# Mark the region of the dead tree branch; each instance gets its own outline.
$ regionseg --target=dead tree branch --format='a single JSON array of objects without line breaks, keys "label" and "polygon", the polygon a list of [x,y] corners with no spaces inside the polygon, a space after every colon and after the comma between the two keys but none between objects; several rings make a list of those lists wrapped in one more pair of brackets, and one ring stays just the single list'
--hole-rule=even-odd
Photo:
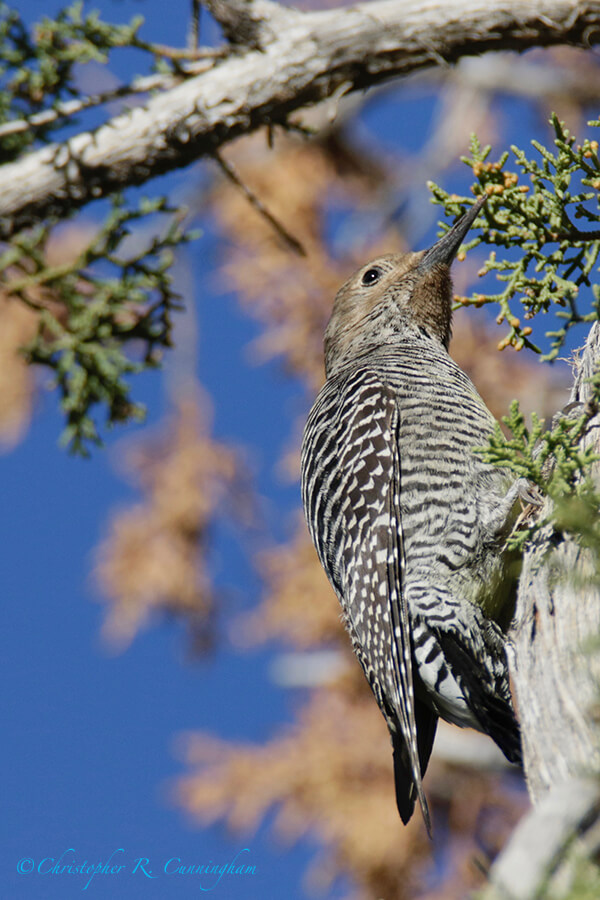
[{"label": "dead tree branch", "polygon": [[[593,858],[598,852],[599,831],[594,827],[600,813],[600,788],[596,780],[574,778],[556,786],[545,795],[543,800],[520,822],[490,873],[490,886],[485,893],[483,900],[535,900],[550,896],[548,886],[565,864],[573,866],[572,851],[574,839],[581,836],[583,840],[581,850]],[[568,888],[552,896],[572,896]]]}]

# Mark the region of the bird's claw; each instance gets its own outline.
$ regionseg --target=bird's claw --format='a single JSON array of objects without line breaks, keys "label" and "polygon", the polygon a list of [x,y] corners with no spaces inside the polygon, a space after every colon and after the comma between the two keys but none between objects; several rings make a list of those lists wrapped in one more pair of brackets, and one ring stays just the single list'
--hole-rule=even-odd
[{"label": "bird's claw", "polygon": [[537,485],[525,478],[521,478],[517,483],[517,495],[524,509],[529,506],[538,508],[542,506],[544,501],[542,493]]}]

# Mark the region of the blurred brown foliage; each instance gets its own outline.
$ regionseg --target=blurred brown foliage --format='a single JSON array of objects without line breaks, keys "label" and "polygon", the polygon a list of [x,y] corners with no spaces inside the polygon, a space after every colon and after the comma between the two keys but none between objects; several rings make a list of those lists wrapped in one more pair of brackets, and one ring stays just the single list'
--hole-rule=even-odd
[{"label": "blurred brown foliage", "polygon": [[209,433],[209,402],[196,390],[179,399],[169,421],[159,434],[136,444],[126,456],[127,471],[141,487],[143,501],[113,515],[107,536],[97,550],[96,578],[108,609],[103,633],[119,646],[127,645],[152,614],[158,612],[187,618],[197,645],[210,640],[210,619],[215,606],[208,561],[211,526],[216,512],[226,498],[234,508],[240,493],[238,462],[233,451],[214,441]]},{"label": "blurred brown foliage", "polygon": [[19,348],[25,345],[34,336],[37,325],[37,315],[17,300],[0,294],[0,317],[2,324],[0,331],[0,447],[10,449],[22,439],[30,421],[32,411],[34,388],[34,379],[33,372],[19,352]]}]

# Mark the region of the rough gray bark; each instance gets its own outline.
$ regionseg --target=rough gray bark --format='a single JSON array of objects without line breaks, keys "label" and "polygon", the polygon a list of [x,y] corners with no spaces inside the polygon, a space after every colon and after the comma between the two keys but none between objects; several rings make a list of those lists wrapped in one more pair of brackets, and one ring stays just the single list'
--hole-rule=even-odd
[{"label": "rough gray bark", "polygon": [[223,59],[222,53],[210,69],[148,100],[145,106],[136,108],[107,122],[93,133],[82,133],[61,144],[54,144],[0,168],[0,237],[4,238],[50,215],[61,215],[111,191],[141,183],[168,170],[186,165],[237,137],[270,124],[286,124],[291,113],[304,107],[425,67],[456,62],[460,57],[492,50],[517,50],[565,43],[586,46],[600,41],[600,0],[376,0],[347,8],[305,13],[283,7],[268,0],[209,0],[207,5],[233,43],[231,53]]}]

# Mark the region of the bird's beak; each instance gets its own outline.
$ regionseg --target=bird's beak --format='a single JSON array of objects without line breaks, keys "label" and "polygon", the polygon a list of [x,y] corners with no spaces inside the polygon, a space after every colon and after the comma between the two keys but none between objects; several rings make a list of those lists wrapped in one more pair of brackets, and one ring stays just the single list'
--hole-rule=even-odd
[{"label": "bird's beak", "polygon": [[472,206],[453,226],[440,240],[424,253],[420,266],[427,270],[436,265],[445,265],[450,266],[473,223],[487,199],[487,194],[483,194]]}]

